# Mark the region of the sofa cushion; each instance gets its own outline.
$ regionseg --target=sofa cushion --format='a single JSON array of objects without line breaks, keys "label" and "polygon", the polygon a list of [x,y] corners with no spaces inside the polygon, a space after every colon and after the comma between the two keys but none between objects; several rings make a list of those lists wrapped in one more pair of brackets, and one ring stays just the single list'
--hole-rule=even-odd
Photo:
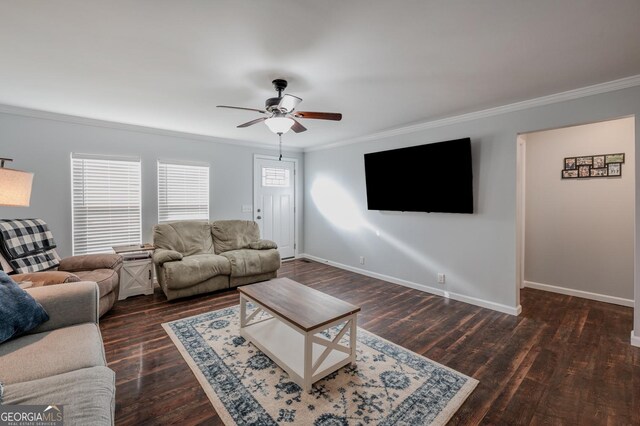
[{"label": "sofa cushion", "polygon": [[4,394],[4,404],[11,405],[15,404],[26,405],[63,405],[64,425],[110,425],[114,424],[115,392],[115,373],[107,367],[99,366],[98,367],[86,368],[35,380],[7,385]]},{"label": "sofa cushion", "polygon": [[38,379],[79,369],[97,366],[105,366],[106,362],[99,329],[96,324],[87,323],[24,336],[11,340],[0,345],[0,377],[5,385]]},{"label": "sofa cushion", "polygon": [[253,221],[235,220],[222,220],[211,223],[211,232],[213,236],[213,241],[216,254],[221,254],[228,251],[241,249],[249,246],[249,243],[260,240],[260,232],[257,223]]},{"label": "sofa cushion", "polygon": [[7,341],[13,337],[26,332],[49,320],[49,316],[42,306],[29,294],[21,288],[4,272],[0,271],[0,343]]},{"label": "sofa cushion", "polygon": [[242,249],[225,252],[221,255],[228,259],[231,265],[231,277],[241,277],[261,274],[278,270],[280,266],[280,256],[278,251],[274,249],[264,250]]},{"label": "sofa cushion", "polygon": [[155,225],[154,228],[153,243],[155,248],[173,250],[178,252],[185,256],[209,253],[213,254],[213,244],[210,227],[208,221],[181,221]]},{"label": "sofa cushion", "polygon": [[92,281],[98,283],[99,293],[99,297],[102,297],[112,292],[119,284],[119,277],[116,271],[109,269],[95,269],[97,270],[85,271],[78,271],[73,274],[77,275],[82,281]]},{"label": "sofa cushion", "polygon": [[163,271],[168,288],[175,289],[179,289],[192,286],[219,275],[229,275],[231,271],[229,260],[225,257],[212,254],[200,254],[198,255],[186,256],[180,261],[168,262],[163,265]]}]

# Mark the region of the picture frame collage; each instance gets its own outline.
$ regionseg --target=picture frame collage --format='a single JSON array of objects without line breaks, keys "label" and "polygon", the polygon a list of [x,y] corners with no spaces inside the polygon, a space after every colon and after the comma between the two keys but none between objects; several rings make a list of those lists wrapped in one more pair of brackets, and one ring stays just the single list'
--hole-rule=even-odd
[{"label": "picture frame collage", "polygon": [[625,153],[617,153],[615,154],[608,154],[570,157],[564,158],[564,167],[561,173],[562,179],[577,179],[607,177],[621,177],[622,173],[622,166],[625,160]]}]

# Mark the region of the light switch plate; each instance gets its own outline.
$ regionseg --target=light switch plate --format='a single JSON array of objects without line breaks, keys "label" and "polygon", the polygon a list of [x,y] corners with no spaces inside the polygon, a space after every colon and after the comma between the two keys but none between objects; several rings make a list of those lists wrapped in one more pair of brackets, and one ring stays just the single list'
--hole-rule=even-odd
[{"label": "light switch plate", "polygon": [[251,213],[253,210],[252,205],[242,205],[241,210],[244,213]]}]

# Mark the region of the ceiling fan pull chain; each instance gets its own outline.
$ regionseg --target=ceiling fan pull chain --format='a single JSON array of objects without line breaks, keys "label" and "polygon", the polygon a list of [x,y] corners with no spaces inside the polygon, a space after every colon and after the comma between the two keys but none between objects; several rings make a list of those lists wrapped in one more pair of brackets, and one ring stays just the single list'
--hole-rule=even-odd
[{"label": "ceiling fan pull chain", "polygon": [[279,161],[282,161],[282,133],[278,133],[279,139]]}]

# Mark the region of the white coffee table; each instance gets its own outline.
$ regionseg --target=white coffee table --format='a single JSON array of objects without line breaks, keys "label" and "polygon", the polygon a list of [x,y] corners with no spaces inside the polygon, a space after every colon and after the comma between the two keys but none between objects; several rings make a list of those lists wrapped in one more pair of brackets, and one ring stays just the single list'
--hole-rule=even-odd
[{"label": "white coffee table", "polygon": [[[307,392],[311,392],[312,384],[331,373],[348,364],[356,362],[356,351],[357,315],[361,308],[286,278],[280,278],[260,283],[239,287],[240,297],[240,335],[257,347],[289,374],[290,378]],[[331,339],[319,334],[328,329],[343,324],[335,337]],[[338,343],[350,329],[349,346]],[[258,308],[249,314],[246,309],[248,300]],[[256,319],[261,312],[268,313],[268,318]]]}]

